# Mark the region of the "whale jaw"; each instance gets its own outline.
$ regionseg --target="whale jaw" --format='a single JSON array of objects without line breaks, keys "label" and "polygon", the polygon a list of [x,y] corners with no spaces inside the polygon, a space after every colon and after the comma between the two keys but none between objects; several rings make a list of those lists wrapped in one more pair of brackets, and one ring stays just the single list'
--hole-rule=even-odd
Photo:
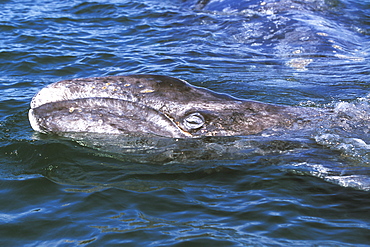
[{"label": "whale jaw", "polygon": [[63,101],[48,103],[29,110],[29,118],[31,126],[35,131],[46,133],[83,132],[114,134],[133,134],[140,135],[144,134],[166,136],[174,138],[180,138],[189,137],[189,134],[183,131],[169,118],[160,112],[140,104],[123,100],[106,98],[87,98],[81,99]]}]

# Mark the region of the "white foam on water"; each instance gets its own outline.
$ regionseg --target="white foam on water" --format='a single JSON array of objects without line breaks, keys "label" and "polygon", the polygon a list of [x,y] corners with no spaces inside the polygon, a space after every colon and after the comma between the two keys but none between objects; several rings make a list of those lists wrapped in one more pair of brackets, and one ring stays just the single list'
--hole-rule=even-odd
[{"label": "white foam on water", "polygon": [[297,163],[289,164],[289,167],[294,166],[293,172],[297,174],[306,175],[311,175],[322,179],[328,182],[339,185],[343,187],[353,188],[359,190],[370,191],[370,176],[361,174],[346,174],[352,171],[347,171],[347,169],[343,167],[329,167],[326,165],[318,164],[307,162],[301,162]]}]

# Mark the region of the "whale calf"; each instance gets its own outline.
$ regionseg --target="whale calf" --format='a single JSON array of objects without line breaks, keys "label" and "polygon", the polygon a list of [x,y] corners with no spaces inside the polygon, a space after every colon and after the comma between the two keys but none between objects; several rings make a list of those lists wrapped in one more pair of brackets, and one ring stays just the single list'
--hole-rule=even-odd
[{"label": "whale calf", "polygon": [[199,87],[193,86],[183,80],[167,76],[155,75],[129,75],[125,76],[98,77],[68,80],[53,83],[40,90],[32,99],[29,114],[29,121],[34,130],[40,132],[61,134],[67,132],[77,132],[138,135],[155,135],[176,138],[182,138],[208,136],[233,136],[257,134],[267,129],[276,128],[287,128],[301,121],[302,108],[276,105],[240,99]]}]

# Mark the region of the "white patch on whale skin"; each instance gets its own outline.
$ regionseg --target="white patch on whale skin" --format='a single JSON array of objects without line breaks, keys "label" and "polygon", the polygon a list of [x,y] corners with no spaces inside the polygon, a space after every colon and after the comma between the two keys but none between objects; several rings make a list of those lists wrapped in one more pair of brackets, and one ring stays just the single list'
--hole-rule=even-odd
[{"label": "white patch on whale skin", "polygon": [[29,121],[31,126],[33,130],[40,132],[42,132],[40,128],[39,127],[38,121],[37,120],[34,114],[33,115],[33,111],[31,108],[28,113]]},{"label": "white patch on whale skin", "polygon": [[32,109],[48,103],[86,98],[108,98],[125,100],[133,102],[137,102],[138,98],[134,96],[137,94],[146,94],[154,92],[156,90],[149,85],[138,84],[136,81],[134,86],[130,81],[135,80],[129,76],[118,76],[116,77],[99,77],[83,78],[61,81],[50,84],[39,91],[33,98],[30,104]]},{"label": "white patch on whale skin", "polygon": [[[117,88],[109,83],[103,83],[97,78],[88,78],[84,80],[78,79],[67,81],[62,81],[51,84],[41,89],[32,99],[30,105],[32,109],[48,103],[69,100],[73,100],[82,98],[97,97],[117,98],[117,99],[121,98],[121,95],[116,95]],[[84,82],[88,82],[80,84],[80,82]],[[96,84],[94,80],[97,80]],[[99,86],[103,86],[100,89]]]},{"label": "white patch on whale skin", "polygon": [[58,101],[58,100],[63,98],[64,92],[64,90],[60,88],[55,88],[55,84],[50,84],[39,91],[32,99],[30,104],[31,108],[31,109],[36,108],[44,104],[53,102]]}]

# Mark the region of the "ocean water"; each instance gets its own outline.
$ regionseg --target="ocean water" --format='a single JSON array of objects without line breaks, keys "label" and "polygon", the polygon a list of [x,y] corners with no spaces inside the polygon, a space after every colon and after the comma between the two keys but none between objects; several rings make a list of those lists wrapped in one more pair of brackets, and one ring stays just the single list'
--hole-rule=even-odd
[{"label": "ocean water", "polygon": [[[370,76],[370,2],[357,0],[140,0],[70,0],[62,1],[36,0],[2,0],[1,4],[0,25],[0,246],[370,246]],[[138,73],[159,74],[181,78],[192,84],[240,98],[283,105],[329,109],[334,113],[318,126],[309,126],[303,130],[269,131],[258,135],[248,136],[187,139],[125,137],[83,134],[63,137],[36,133],[30,127],[27,116],[30,100],[41,88],[53,82],[72,78],[132,74]]]}]

